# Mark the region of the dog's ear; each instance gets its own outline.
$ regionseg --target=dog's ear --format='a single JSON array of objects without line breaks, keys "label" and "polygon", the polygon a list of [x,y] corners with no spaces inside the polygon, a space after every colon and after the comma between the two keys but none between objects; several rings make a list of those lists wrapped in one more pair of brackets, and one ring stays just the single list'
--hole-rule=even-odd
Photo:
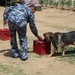
[{"label": "dog's ear", "polygon": [[44,37],[44,41],[50,41],[51,40],[50,35],[51,37],[51,32],[47,32],[43,34]]},{"label": "dog's ear", "polygon": [[45,38],[46,34],[50,34],[52,32],[47,32],[42,35],[44,36]]}]

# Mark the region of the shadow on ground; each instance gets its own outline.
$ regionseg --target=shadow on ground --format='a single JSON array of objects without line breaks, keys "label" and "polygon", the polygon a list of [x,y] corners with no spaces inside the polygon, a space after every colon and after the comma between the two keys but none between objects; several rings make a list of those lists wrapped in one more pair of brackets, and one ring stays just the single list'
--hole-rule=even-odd
[{"label": "shadow on ground", "polygon": [[11,49],[6,49],[4,50],[0,50],[0,53],[4,53],[2,54],[7,57],[11,57],[12,55],[11,51],[9,50]]},{"label": "shadow on ground", "polygon": [[[75,50],[68,50],[70,51],[65,51],[65,56],[71,56],[69,55],[74,56],[75,56]],[[62,54],[62,52],[55,52],[53,56],[61,56]]]},{"label": "shadow on ground", "polygon": [[[0,50],[0,53],[4,53],[2,54],[6,57],[12,57],[12,53],[10,49],[6,49],[4,50]],[[27,51],[27,53],[33,53],[33,51]]]}]

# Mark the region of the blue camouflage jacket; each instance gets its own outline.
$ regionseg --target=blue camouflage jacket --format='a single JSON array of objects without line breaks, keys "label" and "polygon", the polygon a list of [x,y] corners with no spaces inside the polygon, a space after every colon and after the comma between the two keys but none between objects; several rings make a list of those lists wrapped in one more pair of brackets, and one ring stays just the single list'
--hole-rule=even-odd
[{"label": "blue camouflage jacket", "polygon": [[32,32],[35,36],[38,36],[37,28],[36,28],[34,19],[34,15],[31,11],[27,6],[18,4],[17,6],[11,6],[6,8],[3,15],[3,20],[6,21],[10,21],[14,23],[18,26],[21,27],[25,27],[27,24],[28,22],[30,24],[30,28]]}]

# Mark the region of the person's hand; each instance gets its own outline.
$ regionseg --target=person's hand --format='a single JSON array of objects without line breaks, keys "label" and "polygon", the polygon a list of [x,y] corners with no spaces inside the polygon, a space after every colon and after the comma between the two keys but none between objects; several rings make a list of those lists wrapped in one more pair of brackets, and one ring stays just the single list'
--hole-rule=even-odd
[{"label": "person's hand", "polygon": [[7,26],[7,21],[4,21],[3,24],[4,27]]},{"label": "person's hand", "polygon": [[37,36],[38,40],[43,41],[44,39],[40,36],[39,35]]}]

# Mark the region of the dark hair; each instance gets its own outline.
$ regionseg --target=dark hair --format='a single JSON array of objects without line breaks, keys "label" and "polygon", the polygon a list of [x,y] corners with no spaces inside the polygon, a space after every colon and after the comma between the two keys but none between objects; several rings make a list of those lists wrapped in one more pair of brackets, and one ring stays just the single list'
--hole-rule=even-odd
[{"label": "dark hair", "polygon": [[36,11],[36,6],[32,5],[28,6],[30,7],[34,7]]}]

